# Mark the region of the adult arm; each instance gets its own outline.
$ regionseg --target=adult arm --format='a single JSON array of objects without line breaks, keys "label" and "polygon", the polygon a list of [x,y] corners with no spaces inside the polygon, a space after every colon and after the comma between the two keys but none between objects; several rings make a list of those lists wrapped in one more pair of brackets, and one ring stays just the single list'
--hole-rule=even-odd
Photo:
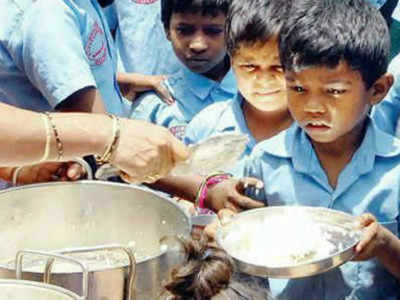
[{"label": "adult arm", "polygon": [[[176,163],[187,158],[188,153],[184,145],[171,134],[167,129],[141,121],[120,119],[121,131],[120,140],[115,152],[111,159],[111,163],[130,175],[135,181],[143,181],[146,177],[155,175],[164,176],[169,172]],[[43,119],[39,113],[20,109],[0,103],[0,135],[5,146],[0,148],[0,166],[11,166],[37,163],[43,157],[46,141],[46,132]],[[52,116],[53,122],[57,129],[64,148],[63,160],[70,160],[75,157],[95,154],[102,155],[107,147],[112,141],[112,120],[103,114],[55,113]],[[54,136],[52,136],[48,160],[55,160],[57,156],[57,148]],[[16,126],[16,124],[29,124],[29,126]]]},{"label": "adult arm", "polygon": [[56,107],[57,110],[65,112],[79,112],[106,113],[106,109],[104,103],[98,90],[94,88],[90,87],[89,88],[85,88],[74,93]]}]

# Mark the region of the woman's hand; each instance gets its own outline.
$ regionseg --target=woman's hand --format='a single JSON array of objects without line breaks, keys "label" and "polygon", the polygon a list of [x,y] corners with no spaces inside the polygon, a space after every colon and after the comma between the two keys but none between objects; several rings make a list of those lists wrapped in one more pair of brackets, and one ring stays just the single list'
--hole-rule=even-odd
[{"label": "woman's hand", "polygon": [[119,144],[111,158],[110,163],[121,170],[125,173],[124,179],[132,183],[152,183],[167,175],[176,163],[187,159],[189,154],[185,145],[171,134],[168,129],[146,122],[137,120],[121,119],[121,132]]}]

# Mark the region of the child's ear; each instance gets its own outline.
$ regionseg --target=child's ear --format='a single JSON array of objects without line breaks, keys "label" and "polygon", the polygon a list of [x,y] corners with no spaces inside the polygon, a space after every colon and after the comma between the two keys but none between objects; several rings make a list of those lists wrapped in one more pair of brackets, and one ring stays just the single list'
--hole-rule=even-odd
[{"label": "child's ear", "polygon": [[393,85],[394,79],[393,75],[389,73],[386,73],[377,79],[370,89],[371,91],[371,97],[370,99],[371,105],[375,105],[382,101],[384,99],[392,85]]}]

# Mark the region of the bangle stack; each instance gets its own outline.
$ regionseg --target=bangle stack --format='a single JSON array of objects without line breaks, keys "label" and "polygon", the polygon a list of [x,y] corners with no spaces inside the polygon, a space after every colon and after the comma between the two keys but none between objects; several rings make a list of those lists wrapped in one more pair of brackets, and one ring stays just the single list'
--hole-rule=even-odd
[{"label": "bangle stack", "polygon": [[[63,144],[61,140],[57,129],[53,121],[52,115],[48,112],[44,112],[41,116],[45,129],[46,138],[44,152],[42,158],[37,162],[40,163],[46,161],[49,159],[51,147],[51,140],[52,136],[50,126],[52,129],[55,137],[57,148],[57,154],[58,152],[57,159],[58,161],[62,160],[63,156]],[[18,178],[19,174],[23,167],[24,166],[21,166],[13,168],[12,173],[11,179],[14,186],[18,186]]]},{"label": "bangle stack", "polygon": [[[63,157],[64,150],[63,148],[63,144],[61,140],[57,129],[53,120],[52,116],[49,112],[45,112],[45,114],[47,117],[49,124],[50,124],[53,131],[56,142],[57,150],[57,161],[61,161]],[[46,147],[47,149],[47,145],[49,142],[49,150],[50,148],[50,138],[48,143],[46,140]],[[46,153],[46,149],[45,150],[45,155]]]},{"label": "bangle stack", "polygon": [[233,176],[227,173],[217,173],[209,176],[205,178],[200,186],[196,196],[195,205],[197,207],[201,209],[205,209],[205,205],[204,203],[207,196],[208,190],[208,189],[221,182]]},{"label": "bangle stack", "polygon": [[118,117],[114,115],[109,115],[113,122],[112,140],[111,142],[107,147],[103,155],[101,156],[96,156],[96,159],[97,163],[101,164],[108,163],[110,162],[111,158],[115,151],[118,145],[120,137],[120,121]]}]

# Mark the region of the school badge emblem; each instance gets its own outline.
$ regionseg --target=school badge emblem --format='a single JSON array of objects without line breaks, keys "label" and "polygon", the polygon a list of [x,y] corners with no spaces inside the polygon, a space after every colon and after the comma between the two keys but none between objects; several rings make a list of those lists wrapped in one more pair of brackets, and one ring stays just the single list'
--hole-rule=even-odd
[{"label": "school badge emblem", "polygon": [[88,39],[85,49],[86,54],[90,62],[92,62],[97,65],[99,65],[103,64],[106,59],[107,55],[107,46],[104,35],[104,31],[102,29],[98,24],[97,21],[93,24],[93,27]]}]

